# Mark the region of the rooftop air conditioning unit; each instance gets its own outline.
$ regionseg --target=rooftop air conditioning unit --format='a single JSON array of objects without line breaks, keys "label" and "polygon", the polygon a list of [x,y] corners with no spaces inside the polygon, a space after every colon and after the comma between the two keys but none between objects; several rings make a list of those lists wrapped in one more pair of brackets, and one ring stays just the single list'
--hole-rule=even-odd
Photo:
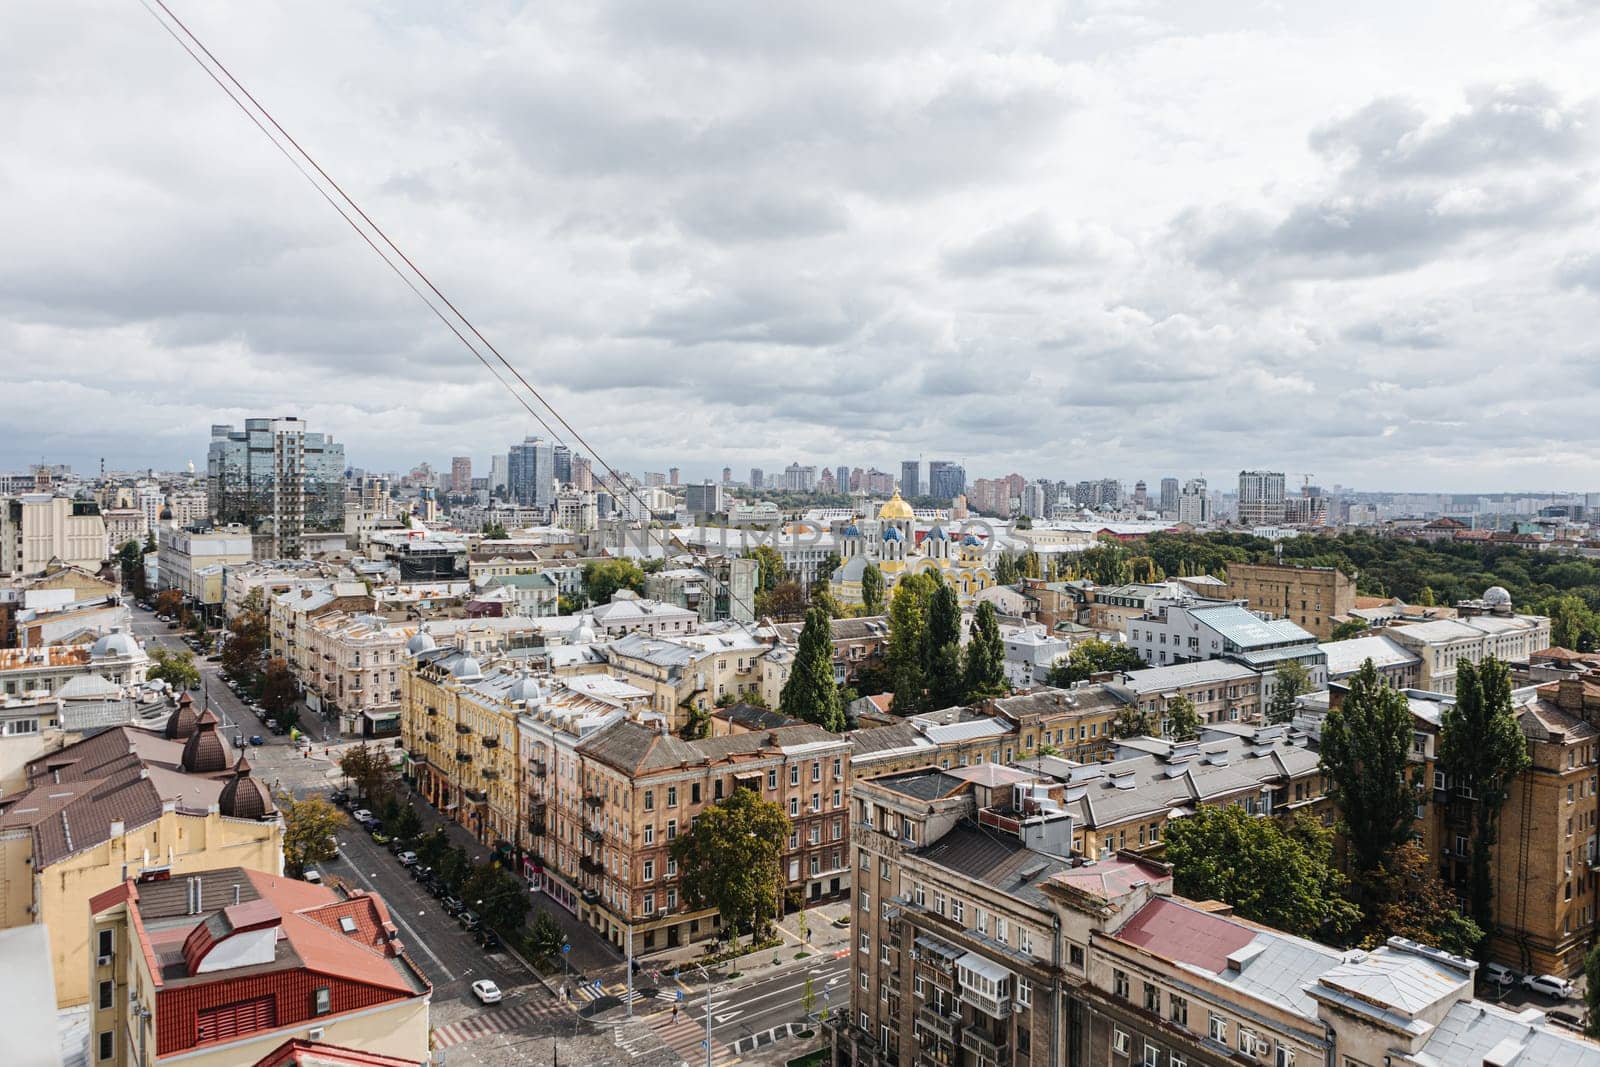
[{"label": "rooftop air conditioning unit", "polygon": [[111,964],[114,958],[112,954],[105,954],[97,957],[97,966],[106,966]]}]

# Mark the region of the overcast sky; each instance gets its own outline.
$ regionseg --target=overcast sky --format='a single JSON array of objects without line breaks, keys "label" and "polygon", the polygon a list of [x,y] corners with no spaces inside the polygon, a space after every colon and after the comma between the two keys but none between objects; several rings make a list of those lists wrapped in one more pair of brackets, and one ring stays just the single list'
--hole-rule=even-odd
[{"label": "overcast sky", "polygon": [[[1213,479],[1258,465],[1368,489],[1600,488],[1600,207],[1599,0],[1398,3],[978,3],[692,0],[529,4],[168,0],[179,14],[617,467],[702,473],[801,462],[888,466],[910,456],[965,459],[970,475]],[[344,441],[351,464],[383,470],[470,453],[478,466],[534,427],[513,401],[352,233],[134,0],[12,0],[0,26],[0,470],[39,462],[202,468],[210,423],[296,413]]]}]

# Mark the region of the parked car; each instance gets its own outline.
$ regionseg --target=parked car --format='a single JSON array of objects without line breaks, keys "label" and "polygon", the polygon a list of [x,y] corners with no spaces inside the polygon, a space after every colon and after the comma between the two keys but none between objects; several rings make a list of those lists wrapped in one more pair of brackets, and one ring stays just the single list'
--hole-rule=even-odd
[{"label": "parked car", "polygon": [[1573,996],[1573,988],[1570,982],[1555,975],[1544,974],[1523,976],[1522,985],[1527,990],[1558,1000],[1567,1000]]},{"label": "parked car", "polygon": [[481,924],[480,918],[473,912],[469,910],[464,910],[456,917],[464,929],[470,932],[478,929]]},{"label": "parked car", "polygon": [[1556,1009],[1546,1013],[1546,1017],[1551,1023],[1582,1032],[1584,1031],[1584,1025],[1579,1015],[1571,1011]]},{"label": "parked car", "polygon": [[452,895],[446,895],[441,900],[442,906],[446,913],[452,916],[456,916],[465,910],[465,903],[458,898]]},{"label": "parked car", "polygon": [[305,881],[314,884],[322,884],[322,877],[318,869],[314,867],[309,867],[304,870],[301,877]]},{"label": "parked car", "polygon": [[406,843],[398,837],[395,837],[388,842],[386,846],[391,853],[397,855],[405,850]]},{"label": "parked car", "polygon": [[1483,979],[1486,984],[1499,992],[1503,992],[1516,984],[1517,975],[1510,968],[1502,964],[1490,963],[1484,968]]},{"label": "parked car", "polygon": [[488,952],[498,951],[502,946],[501,940],[495,932],[486,928],[480,928],[476,934],[476,941]]},{"label": "parked car", "polygon": [[352,818],[358,823],[365,825],[366,823],[375,819],[375,817],[369,809],[359,808],[352,812]]},{"label": "parked car", "polygon": [[502,994],[495,982],[487,979],[472,982],[471,988],[474,995],[483,1004],[496,1004],[501,1002]]},{"label": "parked car", "polygon": [[383,832],[381,823],[375,821],[368,826],[368,830],[375,844],[386,845],[392,840],[389,836]]},{"label": "parked car", "polygon": [[264,739],[259,735],[252,735],[249,739],[249,744],[252,746],[262,746],[264,743]]},{"label": "parked car", "polygon": [[432,878],[433,872],[433,868],[417,863],[410,867],[411,876],[418,882],[426,882]]},{"label": "parked car", "polygon": [[448,889],[443,882],[436,878],[430,878],[425,884],[429,892],[437,899],[442,899],[448,895]]},{"label": "parked car", "polygon": [[413,867],[417,862],[417,857],[414,851],[404,850],[398,853],[396,857],[399,863],[404,867]]},{"label": "parked car", "polygon": [[329,798],[331,802],[341,807],[347,807],[351,800],[350,794],[345,790],[340,789],[331,792]]}]

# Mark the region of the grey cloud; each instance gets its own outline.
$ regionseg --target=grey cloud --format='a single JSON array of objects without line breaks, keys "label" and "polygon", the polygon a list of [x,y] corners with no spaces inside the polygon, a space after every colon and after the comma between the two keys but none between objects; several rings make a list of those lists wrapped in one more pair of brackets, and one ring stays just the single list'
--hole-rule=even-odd
[{"label": "grey cloud", "polygon": [[1565,286],[1587,289],[1600,294],[1600,253],[1570,257],[1561,265],[1557,273],[1558,280]]},{"label": "grey cloud", "polygon": [[1311,146],[1332,157],[1350,156],[1353,168],[1381,175],[1455,175],[1488,168],[1525,167],[1544,162],[1564,163],[1584,156],[1594,147],[1593,102],[1568,103],[1549,87],[1535,80],[1513,84],[1478,88],[1469,92],[1465,109],[1432,121],[1414,103],[1385,97],[1312,133]]},{"label": "grey cloud", "polygon": [[850,224],[849,212],[835,199],[796,189],[724,184],[718,183],[698,190],[680,200],[677,206],[678,217],[690,232],[717,242],[740,243],[811,237],[842,231]]},{"label": "grey cloud", "polygon": [[975,275],[1008,270],[1047,269],[1086,265],[1102,261],[1112,253],[1113,239],[1104,229],[1079,226],[1067,234],[1043,212],[1035,212],[1023,218],[989,229],[967,244],[947,250],[942,257],[944,269],[954,274]]}]

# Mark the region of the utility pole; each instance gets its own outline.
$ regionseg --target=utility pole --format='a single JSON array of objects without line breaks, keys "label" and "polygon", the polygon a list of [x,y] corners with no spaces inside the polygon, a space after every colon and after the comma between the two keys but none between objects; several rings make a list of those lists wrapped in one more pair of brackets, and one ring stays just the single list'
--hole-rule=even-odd
[{"label": "utility pole", "polygon": [[626,925],[627,935],[627,983],[626,1016],[631,1019],[633,1015],[633,935],[631,921]]}]

